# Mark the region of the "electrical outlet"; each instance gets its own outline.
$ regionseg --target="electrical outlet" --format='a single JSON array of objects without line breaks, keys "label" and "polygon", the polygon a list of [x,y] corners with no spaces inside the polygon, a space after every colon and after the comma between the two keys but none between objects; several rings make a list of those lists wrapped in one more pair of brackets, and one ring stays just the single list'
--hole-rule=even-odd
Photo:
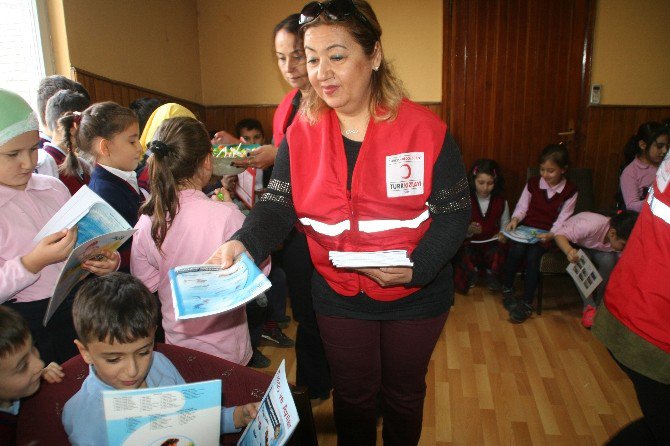
[{"label": "electrical outlet", "polygon": [[591,90],[590,103],[593,104],[599,104],[601,101],[601,96],[602,86],[599,84],[595,84],[591,86]]}]

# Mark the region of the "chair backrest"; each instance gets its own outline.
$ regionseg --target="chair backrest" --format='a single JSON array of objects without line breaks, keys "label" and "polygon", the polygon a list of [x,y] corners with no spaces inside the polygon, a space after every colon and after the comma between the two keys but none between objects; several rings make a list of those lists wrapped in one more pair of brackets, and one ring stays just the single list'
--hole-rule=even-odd
[{"label": "chair backrest", "polygon": [[[594,203],[593,178],[592,170],[588,168],[569,168],[567,174],[567,179],[575,183],[579,191],[575,208],[575,214],[586,211],[593,211],[595,206]],[[539,167],[529,167],[527,170],[527,179],[539,175]]]},{"label": "chair backrest", "polygon": [[[62,426],[61,417],[64,404],[80,389],[83,381],[88,375],[88,367],[79,354],[62,365],[65,373],[64,382],[57,384],[43,383],[42,387],[36,395],[23,401],[19,415],[17,430],[17,445],[68,445],[67,436]],[[249,368],[235,364],[217,357],[189,349],[172,345],[156,344],[156,350],[167,356],[183,376],[186,382],[193,382],[214,379],[221,379],[223,383],[222,404],[227,407],[241,405],[256,401],[260,401],[271,381],[272,377]],[[313,429],[313,419],[310,405],[308,413],[304,413],[305,407],[299,408],[300,421],[293,436],[298,440],[295,445],[308,444],[300,441],[302,429]],[[223,444],[235,445],[240,434],[229,434],[221,436]],[[306,425],[311,422],[311,427]],[[302,422],[304,418],[305,427]]]}]

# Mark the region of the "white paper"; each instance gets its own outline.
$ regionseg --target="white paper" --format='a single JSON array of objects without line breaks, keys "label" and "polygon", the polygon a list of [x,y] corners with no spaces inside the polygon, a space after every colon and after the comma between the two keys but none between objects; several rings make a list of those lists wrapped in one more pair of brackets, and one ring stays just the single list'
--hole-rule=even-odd
[{"label": "white paper", "polygon": [[517,227],[513,231],[504,230],[502,231],[504,235],[510,239],[521,243],[532,244],[538,243],[540,240],[535,236],[542,234],[549,232],[548,231],[540,229],[522,225]]},{"label": "white paper", "polygon": [[329,258],[335,267],[342,268],[363,268],[368,267],[372,268],[385,267],[409,267],[413,266],[413,262],[409,258],[406,250],[386,250],[388,251],[365,252],[351,252],[329,251]]},{"label": "white paper", "polygon": [[262,399],[257,416],[246,428],[237,444],[239,446],[283,446],[289,440],[299,421],[297,410],[286,378],[285,361],[283,360],[274,376],[270,386]]},{"label": "white paper", "polygon": [[602,277],[586,254],[580,249],[578,253],[579,260],[575,263],[570,263],[566,269],[568,273],[574,281],[581,295],[585,298],[592,294],[600,283],[602,282]]},{"label": "white paper", "polygon": [[[107,429],[108,446],[133,446],[137,445],[158,446],[165,444],[180,446],[218,446],[220,433],[221,401],[221,380],[208,381],[172,386],[130,390],[103,391],[103,400]],[[170,439],[179,441],[169,443]]]},{"label": "white paper", "polygon": [[488,242],[498,241],[498,235],[496,234],[489,239],[483,240],[469,240],[470,243],[477,244],[490,243]]}]

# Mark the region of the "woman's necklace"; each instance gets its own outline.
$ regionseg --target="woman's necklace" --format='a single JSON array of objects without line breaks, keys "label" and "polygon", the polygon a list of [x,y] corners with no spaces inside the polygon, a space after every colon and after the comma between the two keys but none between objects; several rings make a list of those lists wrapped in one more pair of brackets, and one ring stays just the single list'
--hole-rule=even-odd
[{"label": "woman's necklace", "polygon": [[359,130],[357,129],[348,129],[344,131],[345,136],[346,135],[355,135],[359,133]]}]

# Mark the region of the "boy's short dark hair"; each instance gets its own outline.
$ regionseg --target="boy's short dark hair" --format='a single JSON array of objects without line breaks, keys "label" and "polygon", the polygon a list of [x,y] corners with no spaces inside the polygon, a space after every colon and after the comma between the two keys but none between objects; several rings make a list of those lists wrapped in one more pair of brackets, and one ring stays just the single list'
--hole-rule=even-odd
[{"label": "boy's short dark hair", "polygon": [[46,126],[45,113],[47,102],[52,96],[60,90],[71,90],[80,93],[90,100],[90,95],[83,85],[64,76],[60,75],[52,75],[42,79],[39,84],[37,94],[37,105],[40,122]]},{"label": "boy's short dark hair", "polygon": [[128,107],[135,112],[138,117],[139,123],[139,132],[141,136],[148,120],[152,114],[159,106],[163,105],[164,101],[156,98],[142,97],[133,101]]},{"label": "boy's short dark hair", "polygon": [[76,294],[73,305],[73,320],[79,341],[85,345],[89,342],[129,343],[141,338],[153,335],[158,319],[158,311],[155,297],[140,280],[128,274],[115,272],[103,276],[90,279],[83,284]]},{"label": "boy's short dark hair", "polygon": [[22,316],[14,310],[4,305],[0,305],[0,359],[14,352],[25,344],[31,337],[31,333],[28,324]]},{"label": "boy's short dark hair", "polygon": [[64,114],[68,112],[83,112],[90,104],[90,99],[78,92],[70,90],[60,90],[48,99],[45,111],[45,123],[50,130],[55,131],[58,126],[58,119]]},{"label": "boy's short dark hair", "polygon": [[236,124],[235,129],[235,136],[239,138],[241,133],[242,129],[253,130],[258,130],[264,135],[263,127],[260,121],[256,119],[252,118],[246,118],[241,120]]},{"label": "boy's short dark hair", "polygon": [[610,227],[616,230],[617,238],[624,240],[628,240],[637,220],[639,213],[632,211],[623,211],[613,216],[610,220]]}]

